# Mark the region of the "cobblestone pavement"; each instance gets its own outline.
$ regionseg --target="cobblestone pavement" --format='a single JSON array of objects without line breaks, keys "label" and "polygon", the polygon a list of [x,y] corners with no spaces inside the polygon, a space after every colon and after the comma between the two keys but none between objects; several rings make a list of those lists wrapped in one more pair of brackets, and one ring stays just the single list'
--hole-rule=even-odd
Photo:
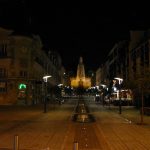
[{"label": "cobblestone pavement", "polygon": [[107,106],[96,105],[94,101],[89,101],[89,106],[90,111],[95,117],[96,121],[92,123],[78,123],[72,121],[72,116],[74,113],[74,109],[77,103],[77,99],[68,99],[64,104],[60,105],[48,105],[47,113],[43,113],[43,106],[6,106],[0,106],[0,150],[9,150],[13,149],[14,143],[14,138],[17,134],[19,141],[19,149],[22,150],[73,150],[74,142],[78,142],[79,150],[143,150],[150,150],[150,116],[144,116],[144,120],[145,124],[141,125],[137,124],[139,120],[139,115],[135,109],[131,108],[125,109],[124,107],[121,115],[117,113],[117,108],[112,106],[110,110]]}]

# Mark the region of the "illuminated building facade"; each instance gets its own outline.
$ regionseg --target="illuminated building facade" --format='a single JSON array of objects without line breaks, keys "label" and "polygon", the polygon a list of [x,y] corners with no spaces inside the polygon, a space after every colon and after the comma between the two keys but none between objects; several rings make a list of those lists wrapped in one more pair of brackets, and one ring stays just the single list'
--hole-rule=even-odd
[{"label": "illuminated building facade", "polygon": [[47,87],[48,93],[52,92],[53,87],[61,83],[61,75],[63,75],[61,71],[61,59],[59,55],[55,52],[49,50],[48,55],[42,48],[43,46],[39,36],[35,36],[29,37],[30,36],[17,35],[13,34],[13,31],[0,28],[0,104],[30,104],[34,103],[34,104],[43,102],[44,92],[43,75],[48,74],[52,76],[52,78],[48,80]]},{"label": "illuminated building facade", "polygon": [[87,88],[91,87],[91,78],[89,78],[85,77],[85,71],[83,62],[83,58],[81,57],[80,57],[78,66],[77,67],[77,74],[76,78],[71,78],[71,86],[75,88],[80,87],[82,87],[86,89]]}]

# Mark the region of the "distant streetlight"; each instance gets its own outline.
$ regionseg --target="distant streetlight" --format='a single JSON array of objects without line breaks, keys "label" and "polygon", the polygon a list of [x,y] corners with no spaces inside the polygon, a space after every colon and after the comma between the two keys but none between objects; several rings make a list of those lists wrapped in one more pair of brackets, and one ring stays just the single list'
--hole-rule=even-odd
[{"label": "distant streetlight", "polygon": [[53,76],[49,75],[46,75],[44,76],[43,77],[44,82],[47,82],[47,79]]},{"label": "distant streetlight", "polygon": [[64,85],[62,84],[58,84],[58,87],[62,87]]},{"label": "distant streetlight", "polygon": [[47,111],[47,82],[48,78],[53,77],[50,75],[45,75],[44,77],[43,75],[43,80],[45,84],[45,91],[44,104],[44,113],[48,112]]},{"label": "distant streetlight", "polygon": [[103,87],[103,91],[102,100],[103,107],[104,105],[104,91],[105,93],[104,89],[105,90],[107,86],[105,84],[101,84],[99,85]]},{"label": "distant streetlight", "polygon": [[100,84],[100,86],[103,86],[101,87],[106,88],[106,85],[104,84]]},{"label": "distant streetlight", "polygon": [[121,78],[116,77],[116,78],[113,79],[120,81],[119,82],[119,114],[123,113],[122,112],[122,108],[121,99],[121,87],[120,86],[123,81],[123,79]]},{"label": "distant streetlight", "polygon": [[115,77],[117,78],[113,78],[119,81],[119,86],[123,81],[123,79],[121,78]]}]

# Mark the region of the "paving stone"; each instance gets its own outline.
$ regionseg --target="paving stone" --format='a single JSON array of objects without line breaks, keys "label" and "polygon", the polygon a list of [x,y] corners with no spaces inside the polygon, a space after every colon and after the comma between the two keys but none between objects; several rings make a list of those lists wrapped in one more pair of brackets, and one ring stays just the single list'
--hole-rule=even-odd
[{"label": "paving stone", "polygon": [[150,150],[150,116],[144,116],[144,121],[146,124],[142,125],[138,125],[139,118],[139,114],[136,109],[130,108],[123,108],[121,116],[117,111],[117,108],[112,105],[110,110],[109,107],[105,106],[98,105],[93,101],[88,100],[90,113],[94,115],[97,121],[90,123],[77,123],[72,121],[72,116],[74,112],[74,108],[76,105],[77,101],[76,99],[70,100],[65,103],[61,105],[56,105],[55,108],[49,104],[47,113],[43,113],[43,106],[34,106],[24,107],[14,106],[15,107],[8,106],[0,106],[0,150],[12,150],[14,145],[14,136],[18,134],[19,140],[19,150],[73,150],[74,142],[77,141],[79,145],[79,150],[144,150]]}]

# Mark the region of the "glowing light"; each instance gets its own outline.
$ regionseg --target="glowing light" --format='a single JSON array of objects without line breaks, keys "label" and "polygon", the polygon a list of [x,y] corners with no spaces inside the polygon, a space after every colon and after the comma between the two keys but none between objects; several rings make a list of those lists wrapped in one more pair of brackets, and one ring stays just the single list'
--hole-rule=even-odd
[{"label": "glowing light", "polygon": [[26,89],[26,84],[21,84],[23,83],[19,84],[19,89]]},{"label": "glowing light", "polygon": [[49,75],[46,75],[44,76],[43,77],[44,82],[47,82],[47,79],[53,76]]},{"label": "glowing light", "polygon": [[117,78],[113,78],[119,81],[119,84],[121,84],[123,80],[124,79],[120,78],[116,77]]}]

